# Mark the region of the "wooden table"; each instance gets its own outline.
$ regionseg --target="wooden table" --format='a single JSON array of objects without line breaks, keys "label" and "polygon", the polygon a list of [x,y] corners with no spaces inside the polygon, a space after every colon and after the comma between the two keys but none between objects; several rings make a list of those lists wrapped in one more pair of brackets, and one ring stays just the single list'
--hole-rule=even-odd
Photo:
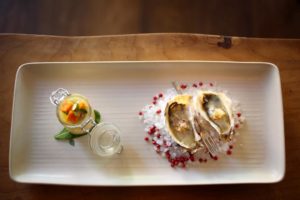
[{"label": "wooden table", "polygon": [[[0,140],[0,199],[94,199],[109,198],[118,199],[122,198],[141,199],[189,199],[193,198],[204,199],[235,199],[239,198],[248,199],[300,199],[300,193],[300,70],[300,40],[268,39],[263,39],[228,37],[191,34],[157,34],[87,37],[64,37],[29,35],[5,35],[0,35],[0,103],[1,107],[0,118],[1,135]],[[206,60],[261,61],[272,62],[279,67],[281,76],[284,104],[285,131],[286,147],[286,176],[282,182],[274,184],[221,185],[217,186],[152,187],[123,187],[119,188],[107,187],[81,187],[23,184],[15,183],[9,178],[8,169],[9,139],[14,81],[17,68],[24,63],[38,61],[101,61],[104,60]]]}]

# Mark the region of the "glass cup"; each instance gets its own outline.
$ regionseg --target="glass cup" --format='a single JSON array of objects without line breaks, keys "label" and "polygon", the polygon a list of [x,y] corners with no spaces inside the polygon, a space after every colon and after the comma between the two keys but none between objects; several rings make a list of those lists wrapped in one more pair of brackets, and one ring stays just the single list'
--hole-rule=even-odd
[{"label": "glass cup", "polygon": [[88,133],[90,137],[89,143],[92,150],[95,154],[101,156],[109,156],[113,155],[122,151],[122,147],[120,137],[120,131],[115,125],[111,123],[101,122],[98,125],[95,120],[95,116],[94,111],[87,99],[87,98],[79,94],[70,94],[66,89],[60,88],[52,92],[50,99],[51,103],[56,106],[56,115],[60,123],[73,134],[81,134]]}]

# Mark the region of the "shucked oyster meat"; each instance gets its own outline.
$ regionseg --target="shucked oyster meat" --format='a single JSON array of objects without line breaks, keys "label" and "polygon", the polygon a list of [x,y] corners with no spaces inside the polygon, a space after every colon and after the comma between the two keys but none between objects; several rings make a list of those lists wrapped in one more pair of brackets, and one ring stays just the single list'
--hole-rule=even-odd
[{"label": "shucked oyster meat", "polygon": [[232,133],[234,125],[234,121],[232,111],[232,107],[231,109],[232,104],[231,100],[223,93],[219,93],[210,91],[199,91],[199,92],[195,99],[194,100],[194,106],[193,104],[195,110],[199,115],[200,118],[204,125],[204,122],[208,122],[216,131],[221,137],[227,139]]},{"label": "shucked oyster meat", "polygon": [[175,98],[168,102],[166,106],[165,111],[166,126],[169,133],[174,141],[181,146],[189,149],[193,149],[197,147],[197,142],[195,141],[195,137],[194,133],[193,126],[190,119],[191,115],[191,110],[190,106],[192,106],[192,96],[190,95],[177,95]]}]

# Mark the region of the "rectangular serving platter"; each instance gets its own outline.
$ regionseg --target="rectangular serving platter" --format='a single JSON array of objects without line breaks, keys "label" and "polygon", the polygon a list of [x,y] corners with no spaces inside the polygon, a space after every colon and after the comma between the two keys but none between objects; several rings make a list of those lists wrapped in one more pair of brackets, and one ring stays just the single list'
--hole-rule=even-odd
[{"label": "rectangular serving platter", "polygon": [[[258,62],[225,62],[203,61],[156,61],[120,62],[100,62],[28,63],[20,66],[16,75],[11,128],[9,166],[10,175],[13,180],[24,183],[58,184],[73,185],[118,186],[162,185],[236,184],[241,183],[274,183],[283,179],[285,171],[285,153],[282,100],[279,70],[274,64]],[[240,132],[237,143],[231,156],[221,156],[218,161],[211,160],[205,164],[197,162],[192,163],[184,169],[180,168],[171,168],[167,160],[156,154],[152,146],[144,141],[146,134],[138,116],[140,109],[151,102],[153,96],[170,88],[172,81],[192,83],[201,81],[205,83],[211,82],[228,91],[233,98],[239,100],[246,120],[245,126]],[[67,142],[56,141],[53,136],[62,129],[55,115],[55,107],[49,102],[49,96],[53,90],[63,87],[67,89],[72,93],[79,93],[87,97],[93,107],[101,112],[103,121],[115,123],[120,129],[122,141],[124,148],[122,153],[108,158],[102,158],[93,154],[89,147],[89,135],[74,140],[76,145],[72,146]]]}]

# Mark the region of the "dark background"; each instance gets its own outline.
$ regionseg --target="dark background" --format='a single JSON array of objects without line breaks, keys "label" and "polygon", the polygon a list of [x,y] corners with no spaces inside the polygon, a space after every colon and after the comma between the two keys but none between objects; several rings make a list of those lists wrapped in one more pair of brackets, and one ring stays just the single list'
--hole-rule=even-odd
[{"label": "dark background", "polygon": [[255,0],[251,1],[239,0],[125,0],[0,0],[0,33],[20,33],[39,34],[62,35],[101,35],[166,32],[199,33],[237,36],[262,37],[300,38],[300,0]]}]

